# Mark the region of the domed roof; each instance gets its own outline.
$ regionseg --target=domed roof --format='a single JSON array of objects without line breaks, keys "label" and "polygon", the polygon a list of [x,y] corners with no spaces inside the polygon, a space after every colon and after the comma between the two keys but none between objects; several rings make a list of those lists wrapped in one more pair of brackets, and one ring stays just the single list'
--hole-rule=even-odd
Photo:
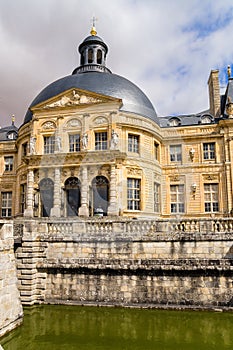
[{"label": "domed roof", "polygon": [[122,99],[123,104],[120,110],[130,112],[147,117],[158,123],[157,116],[152,104],[145,94],[134,84],[128,80],[120,76],[115,74],[95,72],[86,72],[86,73],[70,75],[53,82],[40,92],[38,96],[33,100],[25,117],[24,122],[25,123],[29,122],[32,118],[32,114],[30,108],[59,94],[73,88],[76,88],[116,98]]},{"label": "domed roof", "polygon": [[[107,46],[101,38],[96,35],[97,33],[94,26],[91,31],[91,35],[84,39],[84,40],[79,46],[79,51],[81,55],[81,65],[73,71],[72,75],[67,76],[52,83],[42,90],[36,98],[32,102],[25,116],[24,123],[29,122],[32,118],[32,113],[30,108],[51,98],[56,96],[61,93],[74,88],[80,89],[116,98],[121,99],[123,103],[120,110],[144,116],[158,123],[157,115],[152,104],[145,94],[134,84],[128,80],[118,75],[112,73],[105,65],[106,54],[108,50]],[[93,54],[95,50],[99,51],[99,56]]]}]

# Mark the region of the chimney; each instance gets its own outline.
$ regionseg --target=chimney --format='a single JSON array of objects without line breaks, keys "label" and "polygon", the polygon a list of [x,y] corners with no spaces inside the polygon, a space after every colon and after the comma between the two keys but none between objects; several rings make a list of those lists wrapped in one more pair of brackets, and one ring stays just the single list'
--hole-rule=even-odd
[{"label": "chimney", "polygon": [[210,112],[214,117],[218,117],[220,114],[220,93],[219,82],[219,78],[218,73],[219,75],[219,70],[211,70],[208,82],[209,90],[209,98]]}]

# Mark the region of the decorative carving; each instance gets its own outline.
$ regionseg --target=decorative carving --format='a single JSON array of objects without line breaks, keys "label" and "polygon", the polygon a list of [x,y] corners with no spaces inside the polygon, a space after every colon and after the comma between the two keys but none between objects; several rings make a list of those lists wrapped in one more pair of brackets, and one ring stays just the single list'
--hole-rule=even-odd
[{"label": "decorative carving", "polygon": [[24,174],[20,175],[20,182],[26,181],[27,179],[27,174]]},{"label": "decorative carving", "polygon": [[56,124],[52,121],[48,121],[46,122],[42,125],[42,129],[44,130],[51,129],[55,129],[56,128]]},{"label": "decorative carving", "polygon": [[142,170],[139,168],[129,168],[128,170],[127,168],[128,175],[135,176],[142,176]]},{"label": "decorative carving", "polygon": [[53,108],[56,107],[65,107],[79,105],[85,104],[98,103],[103,102],[103,100],[99,99],[89,96],[84,95],[80,95],[74,90],[73,89],[71,96],[62,96],[60,100],[57,101],[50,104],[45,105],[44,108],[47,109]]},{"label": "decorative carving", "polygon": [[71,128],[76,127],[80,127],[81,126],[81,122],[77,119],[72,119],[67,122],[67,127]]},{"label": "decorative carving", "polygon": [[170,182],[175,182],[180,181],[180,176],[178,175],[171,175],[170,178]]},{"label": "decorative carving", "polygon": [[107,118],[100,116],[101,117],[97,117],[94,121],[94,123],[98,125],[103,124],[109,123],[108,122]]},{"label": "decorative carving", "polygon": [[206,181],[211,181],[215,180],[216,181],[217,180],[218,182],[218,175],[210,174],[205,174],[207,175],[203,175],[203,179]]}]

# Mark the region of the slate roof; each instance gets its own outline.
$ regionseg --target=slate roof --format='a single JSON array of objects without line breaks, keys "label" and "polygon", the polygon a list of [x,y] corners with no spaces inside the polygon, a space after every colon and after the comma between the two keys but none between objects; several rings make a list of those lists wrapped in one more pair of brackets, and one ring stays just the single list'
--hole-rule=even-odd
[{"label": "slate roof", "polygon": [[18,133],[18,129],[13,123],[12,125],[5,127],[1,128],[0,131],[0,141],[12,141],[12,139],[9,139],[8,135],[12,132]]},{"label": "slate roof", "polygon": [[132,82],[121,76],[114,74],[102,72],[84,72],[86,73],[73,74],[60,79],[52,83],[42,90],[37,97],[33,100],[25,117],[24,123],[30,122],[32,115],[30,108],[57,95],[70,89],[75,88],[97,93],[123,100],[123,104],[120,110],[133,113],[144,116],[155,121],[158,125],[158,118],[153,106],[147,96],[134,84]]}]

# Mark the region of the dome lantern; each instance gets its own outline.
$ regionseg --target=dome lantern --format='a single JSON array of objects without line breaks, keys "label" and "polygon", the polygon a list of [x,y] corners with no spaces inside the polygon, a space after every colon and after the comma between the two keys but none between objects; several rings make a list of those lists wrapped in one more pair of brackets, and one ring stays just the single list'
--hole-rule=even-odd
[{"label": "dome lantern", "polygon": [[72,74],[82,73],[87,72],[94,71],[101,72],[105,72],[112,73],[106,66],[106,57],[108,50],[107,46],[101,38],[97,36],[97,32],[95,26],[95,21],[93,18],[93,25],[90,32],[91,35],[84,39],[84,40],[79,46],[78,50],[80,54],[80,66],[75,69]]}]

